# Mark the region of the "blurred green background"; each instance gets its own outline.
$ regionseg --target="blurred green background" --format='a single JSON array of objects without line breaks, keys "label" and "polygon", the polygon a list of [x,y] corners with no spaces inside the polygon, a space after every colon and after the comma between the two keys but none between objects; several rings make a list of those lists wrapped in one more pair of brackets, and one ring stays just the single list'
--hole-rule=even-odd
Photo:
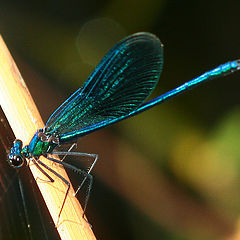
[{"label": "blurred green background", "polygon": [[[131,240],[156,239],[177,240],[240,239],[240,146],[240,74],[236,74],[210,82],[138,116],[85,137],[78,142],[79,152],[99,153],[99,160],[93,172],[94,178],[94,185],[87,212],[89,220],[98,239],[110,240],[127,239]],[[165,59],[163,72],[158,86],[153,95],[157,96],[227,61],[240,58],[240,43],[239,18],[240,0],[219,1],[215,0],[209,1],[127,0],[31,1],[1,1],[0,3],[0,31],[16,62],[45,122],[56,107],[80,86],[109,48],[122,38],[134,32],[147,31],[156,34],[164,44]]]}]

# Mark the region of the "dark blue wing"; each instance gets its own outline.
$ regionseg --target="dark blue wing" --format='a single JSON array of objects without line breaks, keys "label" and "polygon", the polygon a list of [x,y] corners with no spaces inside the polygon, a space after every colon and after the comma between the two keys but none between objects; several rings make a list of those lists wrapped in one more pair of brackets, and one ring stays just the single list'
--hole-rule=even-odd
[{"label": "dark blue wing", "polygon": [[[159,39],[151,33],[136,33],[124,39],[114,46],[105,56],[81,88],[79,89],[62,104],[50,117],[45,126],[45,133],[48,135],[57,134],[62,142],[66,142],[88,133],[87,129],[89,128],[89,133],[92,126],[101,122],[108,122],[126,115],[138,108],[152,92],[158,81],[162,69],[163,61],[163,47]],[[84,133],[80,130],[84,128]],[[60,136],[64,136],[63,140]]]}]

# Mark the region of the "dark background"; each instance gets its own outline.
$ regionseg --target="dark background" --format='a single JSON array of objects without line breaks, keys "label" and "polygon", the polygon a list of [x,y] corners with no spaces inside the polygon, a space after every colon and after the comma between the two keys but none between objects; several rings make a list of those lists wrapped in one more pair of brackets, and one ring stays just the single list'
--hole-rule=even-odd
[{"label": "dark background", "polygon": [[[88,208],[87,214],[97,238],[106,240],[131,239],[188,239],[200,240],[215,239],[236,239],[240,233],[239,224],[240,196],[240,150],[239,146],[240,138],[240,73],[210,82],[149,111],[111,127],[92,134],[79,140],[78,147],[81,152],[98,153],[100,158],[93,172],[94,178],[94,185]],[[165,59],[163,72],[158,86],[153,95],[157,96],[223,63],[240,58],[240,39],[239,22],[240,0],[220,1],[189,1],[131,0],[99,1],[94,0],[80,1],[0,1],[0,31],[16,62],[45,122],[59,104],[80,86],[109,48],[122,38],[134,32],[147,31],[156,34],[164,44]]]}]

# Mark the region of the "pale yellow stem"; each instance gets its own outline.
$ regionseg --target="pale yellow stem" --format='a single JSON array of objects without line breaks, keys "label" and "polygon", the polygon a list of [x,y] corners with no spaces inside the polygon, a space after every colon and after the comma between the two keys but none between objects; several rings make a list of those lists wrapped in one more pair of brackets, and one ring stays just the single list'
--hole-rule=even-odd
[{"label": "pale yellow stem", "polygon": [[[22,140],[24,145],[29,143],[29,142],[38,128],[43,128],[44,124],[24,81],[21,76],[3,40],[0,35],[0,103],[3,110],[16,137],[17,138]],[[61,238],[65,240],[79,240],[84,239],[91,240],[96,239],[89,225],[82,217],[83,211],[78,201],[74,195],[74,191],[72,185],[59,220],[58,215],[61,208],[67,187],[65,183],[50,172],[47,173],[55,180],[54,183],[39,180],[47,178],[32,164],[30,164],[30,168],[35,179],[37,179],[37,183],[45,201],[55,225],[58,223],[57,229]],[[41,160],[62,176],[69,181],[68,177],[63,167],[57,166],[41,156]]]}]

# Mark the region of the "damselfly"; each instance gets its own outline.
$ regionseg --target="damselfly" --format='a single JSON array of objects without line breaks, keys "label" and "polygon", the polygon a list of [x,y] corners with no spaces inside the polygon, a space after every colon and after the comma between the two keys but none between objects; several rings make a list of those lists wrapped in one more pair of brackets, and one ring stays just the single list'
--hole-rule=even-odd
[{"label": "damselfly", "polygon": [[[163,46],[159,39],[153,34],[143,32],[131,35],[118,43],[108,52],[81,88],[74,93],[51,115],[43,129],[38,129],[29,144],[23,147],[21,140],[15,140],[8,158],[9,163],[14,167],[20,167],[27,161],[31,161],[52,183],[55,180],[46,172],[49,171],[67,185],[67,189],[59,215],[60,215],[70,188],[70,183],[63,177],[40,160],[39,157],[43,156],[51,161],[62,165],[75,171],[85,177],[76,192],[80,189],[85,181],[89,179],[89,186],[84,205],[84,213],[88,200],[92,185],[92,177],[90,173],[98,158],[98,154],[92,154],[66,151],[62,152],[54,150],[57,147],[72,142],[90,133],[135,115],[161,103],[202,83],[234,72],[240,70],[240,60],[232,61],[219,66],[188,82],[152,100],[145,102],[146,99],[157,85],[163,66]],[[86,156],[92,158],[92,164],[89,170],[85,171],[67,163],[54,158],[49,154],[54,155]]]}]

